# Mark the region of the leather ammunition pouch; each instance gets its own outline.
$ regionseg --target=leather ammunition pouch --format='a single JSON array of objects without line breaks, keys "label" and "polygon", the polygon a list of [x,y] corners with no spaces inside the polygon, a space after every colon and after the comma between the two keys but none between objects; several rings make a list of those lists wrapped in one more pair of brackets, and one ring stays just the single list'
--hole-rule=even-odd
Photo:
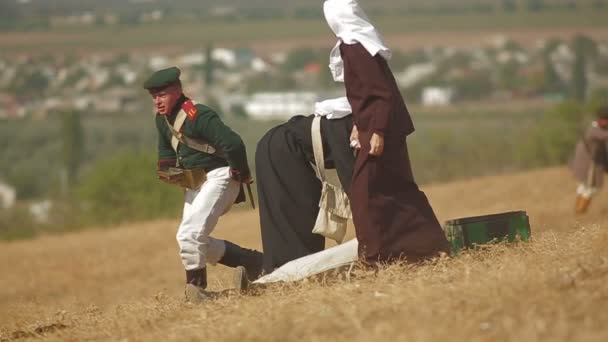
[{"label": "leather ammunition pouch", "polygon": [[191,169],[174,168],[170,168],[166,170],[158,170],[157,172],[159,179],[169,184],[174,185],[193,190],[198,190],[206,180],[207,175],[204,169],[199,168]]}]

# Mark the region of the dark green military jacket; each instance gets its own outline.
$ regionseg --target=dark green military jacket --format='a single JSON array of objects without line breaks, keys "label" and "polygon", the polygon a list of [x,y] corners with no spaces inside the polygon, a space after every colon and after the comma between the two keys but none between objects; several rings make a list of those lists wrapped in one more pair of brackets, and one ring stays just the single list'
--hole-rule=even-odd
[{"label": "dark green military jacket", "polygon": [[[240,136],[223,123],[216,112],[207,106],[200,104],[195,104],[196,114],[189,113],[181,129],[182,133],[188,137],[206,141],[217,149],[223,151],[223,156],[204,153],[193,149],[181,143],[179,144],[177,154],[171,146],[172,135],[163,115],[157,114],[155,118],[156,126],[159,133],[158,146],[159,168],[171,166],[176,166],[176,160],[179,166],[187,169],[194,168],[203,168],[208,172],[219,167],[228,166],[239,171],[243,175],[249,175],[249,170],[245,146]],[[167,118],[169,123],[173,124],[178,113],[182,107],[192,103],[183,95]]]}]

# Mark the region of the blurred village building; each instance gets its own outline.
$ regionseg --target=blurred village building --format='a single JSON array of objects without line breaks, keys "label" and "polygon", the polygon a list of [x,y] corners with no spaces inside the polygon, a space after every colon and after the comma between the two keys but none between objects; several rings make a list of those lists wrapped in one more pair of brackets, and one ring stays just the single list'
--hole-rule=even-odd
[{"label": "blurred village building", "polygon": [[309,115],[313,113],[315,103],[318,99],[317,93],[311,92],[269,92],[267,93],[257,93],[252,96],[250,100],[245,103],[245,109],[250,118],[257,120],[266,120],[287,119],[295,115]]},{"label": "blurred village building", "polygon": [[422,104],[428,106],[445,106],[450,104],[452,99],[453,94],[453,90],[451,88],[437,87],[425,87],[422,91]]},{"label": "blurred village building", "polygon": [[[150,112],[153,108],[146,93],[141,87],[142,80],[154,70],[176,65],[182,69],[182,80],[188,95],[200,101],[213,103],[216,109],[224,113],[236,112],[257,120],[282,119],[299,114],[310,114],[315,101],[344,88],[332,81],[327,70],[327,52],[323,50],[299,49],[261,57],[248,48],[207,47],[196,50],[173,54],[134,54],[119,53],[87,55],[83,57],[67,56],[22,56],[9,58],[0,54],[0,119],[17,119],[29,116],[42,119],[54,113],[74,109],[89,114],[136,114]],[[425,106],[444,106],[463,101],[518,99],[559,99],[569,94],[577,60],[577,52],[571,41],[552,40],[539,42],[537,46],[525,48],[501,36],[474,48],[458,49],[449,47],[429,48],[397,53],[390,62],[396,79],[408,102]],[[584,74],[587,93],[600,89],[608,89],[608,45],[606,41],[592,42],[594,50],[585,63]],[[153,11],[148,14],[150,21],[163,15]],[[89,21],[87,13],[78,16],[78,21]]]},{"label": "blurred village building", "polygon": [[16,189],[0,181],[0,209],[9,209],[14,206],[16,199]]}]

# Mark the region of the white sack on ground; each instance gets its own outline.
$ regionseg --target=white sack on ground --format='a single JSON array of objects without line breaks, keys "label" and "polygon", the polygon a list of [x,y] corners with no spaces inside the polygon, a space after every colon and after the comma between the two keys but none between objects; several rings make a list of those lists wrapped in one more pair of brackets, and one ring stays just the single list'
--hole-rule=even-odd
[{"label": "white sack on ground", "polygon": [[358,241],[355,239],[320,252],[297,259],[285,264],[273,272],[258,279],[253,283],[258,283],[263,284],[283,281],[288,282],[296,281],[347,265],[358,260]]}]

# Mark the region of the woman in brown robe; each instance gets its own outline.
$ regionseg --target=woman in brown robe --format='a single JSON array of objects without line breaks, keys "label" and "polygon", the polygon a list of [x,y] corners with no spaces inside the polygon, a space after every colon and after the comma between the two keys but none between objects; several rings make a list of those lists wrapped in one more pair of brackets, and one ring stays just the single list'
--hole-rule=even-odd
[{"label": "woman in brown robe", "polygon": [[416,262],[437,256],[442,252],[448,252],[449,246],[441,227],[425,195],[418,187],[414,179],[407,150],[406,137],[414,131],[413,123],[386,59],[391,54],[355,0],[326,0],[324,7],[326,18],[331,28],[340,40],[332,52],[331,67],[335,79],[345,83],[347,97],[351,105],[355,127],[352,138],[358,141],[359,149],[355,163],[350,191],[351,206],[359,247],[360,259],[370,264],[405,259],[409,262]]}]

